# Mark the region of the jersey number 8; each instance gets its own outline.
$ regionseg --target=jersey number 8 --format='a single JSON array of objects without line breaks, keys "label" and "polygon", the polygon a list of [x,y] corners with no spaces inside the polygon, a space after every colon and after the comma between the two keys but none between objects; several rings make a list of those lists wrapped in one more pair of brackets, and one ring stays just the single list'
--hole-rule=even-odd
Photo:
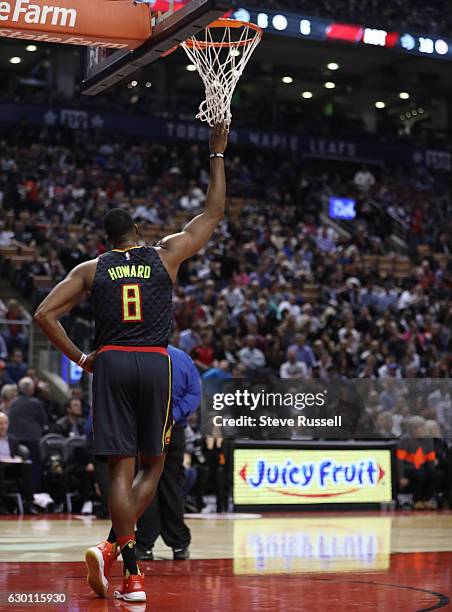
[{"label": "jersey number 8", "polygon": [[122,286],[122,314],[123,322],[128,322],[130,323],[143,321],[142,312],[142,303],[141,290],[140,286],[136,284],[132,285],[127,284]]}]

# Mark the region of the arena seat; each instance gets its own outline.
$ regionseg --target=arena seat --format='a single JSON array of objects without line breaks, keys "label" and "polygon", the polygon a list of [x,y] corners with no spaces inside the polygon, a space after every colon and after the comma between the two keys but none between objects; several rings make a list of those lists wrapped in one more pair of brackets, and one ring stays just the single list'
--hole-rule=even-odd
[{"label": "arena seat", "polygon": [[68,225],[68,229],[69,233],[79,234],[83,233],[84,227],[83,229],[83,225],[79,224],[70,224],[72,225]]},{"label": "arena seat", "polygon": [[452,255],[450,255],[442,253],[435,253],[434,252],[433,257],[438,264],[444,267],[445,266],[450,262],[452,261]]},{"label": "arena seat", "polygon": [[388,255],[386,256],[380,256],[378,259],[378,270],[380,275],[384,274],[385,275],[386,275],[392,271],[394,267],[395,261],[395,256],[393,255]]},{"label": "arena seat", "polygon": [[63,457],[63,447],[65,442],[65,438],[61,434],[49,433],[42,437],[40,441],[40,452],[42,464],[46,462],[52,454],[57,454],[61,457]]},{"label": "arena seat", "polygon": [[7,259],[17,254],[18,252],[18,247],[16,246],[2,246],[4,247],[0,247],[0,257],[3,259]]},{"label": "arena seat", "polygon": [[431,250],[430,245],[426,244],[422,244],[417,246],[417,251],[420,256],[427,256],[427,255],[431,254]]},{"label": "arena seat", "polygon": [[379,260],[378,255],[368,254],[361,256],[361,260],[363,264],[364,270],[367,272],[374,270],[377,268],[378,258]]},{"label": "arena seat", "polygon": [[314,284],[305,284],[301,292],[302,297],[304,302],[311,302],[313,303],[317,301],[319,297],[319,287]]},{"label": "arena seat", "polygon": [[54,283],[53,280],[50,276],[43,276],[35,275],[33,278],[33,285],[35,289],[51,289]]},{"label": "arena seat", "polygon": [[406,257],[399,256],[395,258],[394,276],[397,278],[408,278],[411,274],[411,264],[410,259]]}]

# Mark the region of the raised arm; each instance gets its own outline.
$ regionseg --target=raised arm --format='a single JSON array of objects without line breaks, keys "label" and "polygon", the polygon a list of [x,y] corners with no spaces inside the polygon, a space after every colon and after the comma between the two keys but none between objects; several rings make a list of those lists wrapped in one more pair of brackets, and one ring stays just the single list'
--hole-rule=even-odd
[{"label": "raised arm", "polygon": [[[34,320],[48,338],[52,344],[74,362],[78,363],[83,353],[69,338],[58,320],[71,310],[85,293],[90,290],[96,267],[96,259],[79,265],[70,272],[66,278],[55,287],[39,306],[34,316]],[[91,371],[95,356],[91,353],[83,366],[87,371]]]},{"label": "raised arm", "polygon": [[[160,255],[171,277],[175,280],[179,267],[182,262],[195,254],[207,244],[214,231],[224,216],[226,196],[226,186],[224,160],[222,156],[211,157],[210,166],[210,181],[206,201],[205,210],[186,225],[182,232],[166,237],[157,244]],[[211,154],[224,154],[228,140],[228,129],[222,125],[216,125],[211,131],[210,146]]]}]

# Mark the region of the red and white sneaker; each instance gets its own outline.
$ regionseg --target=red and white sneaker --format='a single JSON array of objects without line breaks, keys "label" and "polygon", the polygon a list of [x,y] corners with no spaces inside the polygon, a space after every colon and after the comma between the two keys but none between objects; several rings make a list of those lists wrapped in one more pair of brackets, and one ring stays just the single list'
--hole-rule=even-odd
[{"label": "red and white sneaker", "polygon": [[86,565],[88,570],[87,581],[93,591],[101,597],[106,598],[109,585],[108,577],[112,566],[116,560],[120,552],[118,546],[107,541],[105,541],[94,547],[88,549],[85,554]]},{"label": "red and white sneaker", "polygon": [[141,602],[146,601],[146,594],[144,590],[144,574],[132,575],[127,570],[125,575],[123,578],[122,587],[114,592],[114,597],[129,602]]}]

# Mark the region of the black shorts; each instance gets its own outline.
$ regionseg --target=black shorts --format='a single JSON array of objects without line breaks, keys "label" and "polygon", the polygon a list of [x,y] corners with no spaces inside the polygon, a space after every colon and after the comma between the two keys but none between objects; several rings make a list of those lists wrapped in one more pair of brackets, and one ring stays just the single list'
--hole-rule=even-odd
[{"label": "black shorts", "polygon": [[159,347],[139,347],[105,346],[99,352],[94,365],[93,388],[93,408],[94,454],[100,459],[113,455],[118,456],[136,456],[140,454],[148,456],[156,456],[165,453],[170,442],[172,429],[171,394],[171,361],[166,349]]}]

